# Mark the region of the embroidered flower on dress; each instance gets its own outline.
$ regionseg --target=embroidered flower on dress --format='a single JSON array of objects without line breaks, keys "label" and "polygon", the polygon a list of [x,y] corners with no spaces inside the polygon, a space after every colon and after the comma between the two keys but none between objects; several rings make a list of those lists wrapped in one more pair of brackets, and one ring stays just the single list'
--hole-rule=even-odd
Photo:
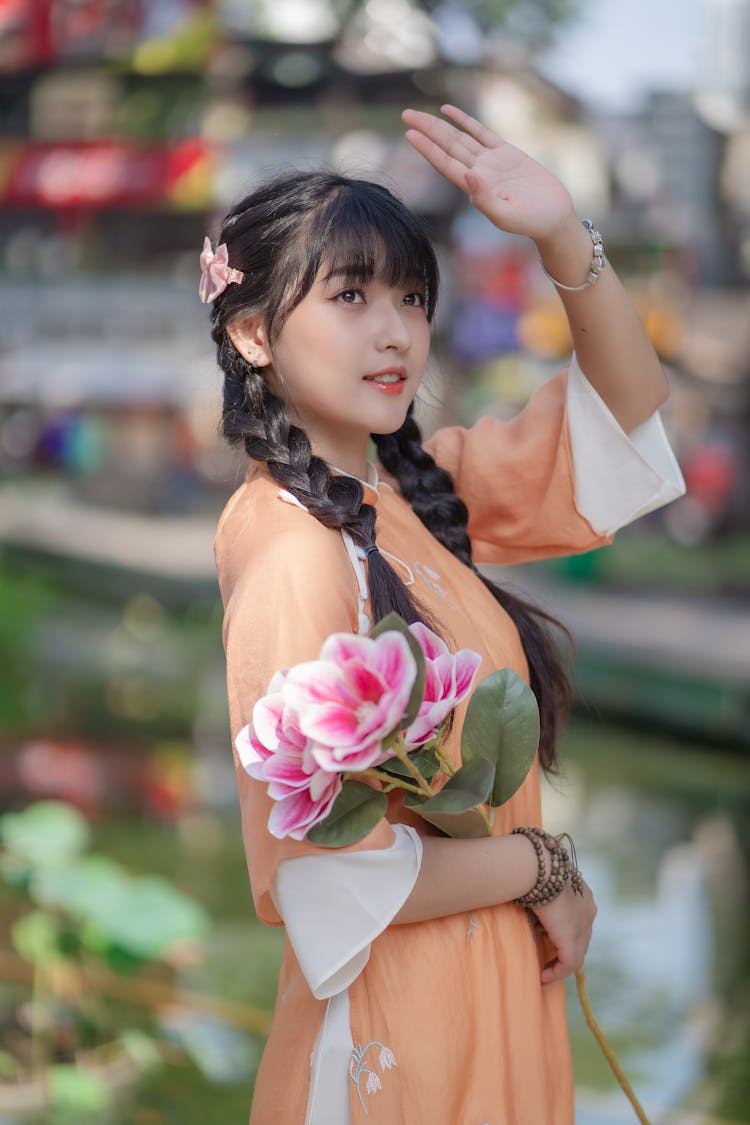
[{"label": "embroidered flower on dress", "polygon": [[383,1087],[380,1079],[375,1072],[370,1071],[368,1075],[366,1083],[366,1090],[369,1095],[375,1093]]},{"label": "embroidered flower on dress", "polygon": [[395,1055],[388,1047],[378,1041],[372,1041],[364,1047],[353,1047],[350,1062],[350,1077],[355,1084],[364,1115],[369,1115],[360,1084],[363,1078],[365,1082],[365,1091],[369,1096],[378,1092],[382,1089],[382,1082],[379,1076],[367,1063],[366,1057],[371,1048],[379,1048],[378,1060],[382,1073],[397,1066]]},{"label": "embroidered flower on dress", "polygon": [[379,1056],[379,1064],[382,1070],[388,1070],[397,1065],[395,1057],[392,1051],[387,1047],[383,1046],[380,1051]]}]

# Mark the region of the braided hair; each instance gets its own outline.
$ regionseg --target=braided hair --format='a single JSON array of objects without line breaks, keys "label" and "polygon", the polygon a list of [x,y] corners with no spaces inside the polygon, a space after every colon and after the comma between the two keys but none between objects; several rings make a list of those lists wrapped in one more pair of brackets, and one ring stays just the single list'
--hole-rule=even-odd
[{"label": "braided hair", "polygon": [[451,475],[439,467],[422,445],[421,433],[413,415],[413,403],[402,427],[393,435],[372,435],[382,464],[398,481],[402,494],[422,522],[440,542],[476,575],[511,618],[519,633],[529,669],[531,687],[537,699],[540,713],[540,733],[539,756],[542,766],[549,772],[554,772],[557,766],[556,741],[558,725],[570,707],[570,687],[565,669],[548,627],[560,629],[570,640],[570,634],[558,620],[527,601],[511,594],[481,572],[473,562],[471,542],[467,530],[469,512],[463,501],[456,495]]},{"label": "braided hair", "polygon": [[[383,186],[321,171],[285,174],[265,182],[236,205],[224,221],[218,241],[227,243],[231,265],[244,273],[242,283],[230,285],[214,300],[210,316],[219,365],[224,372],[223,433],[230,443],[243,445],[250,459],[266,463],[270,475],[326,527],[347,532],[363,548],[375,542],[375,507],[364,502],[363,484],[351,477],[334,473],[322,458],[314,454],[306,431],[292,422],[285,401],[270,389],[260,369],[246,360],[230,337],[232,322],[252,314],[262,319],[270,346],[277,340],[286,318],[309,292],[322,266],[367,281],[375,277],[391,287],[418,280],[425,294],[424,305],[428,321],[434,316],[438,284],[438,268],[434,250],[419,220]],[[555,742],[558,717],[568,706],[569,690],[563,664],[545,626],[558,623],[539,609],[506,592],[479,572],[472,561],[466,505],[455,495],[452,478],[425,452],[411,406],[404,424],[394,435],[372,435],[383,465],[398,481],[403,495],[430,532],[483,582],[517,625],[529,666],[531,685],[539,701],[541,724],[539,759],[547,771],[556,768]],[[420,620],[439,631],[439,626],[379,551],[368,552],[368,575],[371,606],[375,622],[393,610],[409,622]]]}]

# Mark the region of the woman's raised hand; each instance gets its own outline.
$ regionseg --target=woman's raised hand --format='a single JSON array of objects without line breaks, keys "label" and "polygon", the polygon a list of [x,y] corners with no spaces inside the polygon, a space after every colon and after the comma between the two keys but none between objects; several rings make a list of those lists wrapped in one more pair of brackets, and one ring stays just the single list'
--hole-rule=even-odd
[{"label": "woman's raised hand", "polygon": [[449,122],[429,113],[408,109],[403,112],[402,119],[407,126],[406,139],[440,174],[467,193],[472,204],[500,229],[530,237],[536,241],[546,240],[573,215],[573,204],[568,191],[549,171],[522,151],[499,137],[475,119],[456,107],[446,103],[440,109]]}]

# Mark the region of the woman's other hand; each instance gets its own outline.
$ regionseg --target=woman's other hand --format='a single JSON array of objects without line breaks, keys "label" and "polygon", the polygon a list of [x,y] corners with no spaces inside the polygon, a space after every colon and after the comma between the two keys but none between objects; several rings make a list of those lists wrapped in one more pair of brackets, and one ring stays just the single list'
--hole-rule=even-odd
[{"label": "woman's other hand", "polygon": [[582,883],[582,894],[575,893],[569,880],[560,895],[550,902],[533,908],[533,912],[555,950],[556,955],[542,969],[541,978],[542,984],[549,984],[577,971],[582,965],[589,945],[593,924],[597,911],[591,890],[586,883]]}]

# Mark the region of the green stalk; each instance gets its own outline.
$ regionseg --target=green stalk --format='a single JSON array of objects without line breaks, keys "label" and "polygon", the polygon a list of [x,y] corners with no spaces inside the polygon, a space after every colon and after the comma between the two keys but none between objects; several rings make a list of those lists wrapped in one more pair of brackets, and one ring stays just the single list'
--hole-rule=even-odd
[{"label": "green stalk", "polygon": [[452,765],[443,752],[442,746],[439,742],[434,748],[440,767],[441,771],[445,773],[450,777],[454,776],[457,771]]},{"label": "green stalk", "polygon": [[419,786],[419,791],[427,798],[435,796],[435,792],[412,761],[405,749],[401,737],[398,737],[394,742],[392,747],[396,755],[399,759],[406,767]]},{"label": "green stalk", "polygon": [[487,835],[490,836],[493,834],[494,810],[490,809],[488,814],[486,804],[482,803],[473,807],[479,814],[482,818],[487,828]]},{"label": "green stalk", "polygon": [[[595,1038],[602,1053],[625,1095],[630,1102],[641,1125],[652,1125],[645,1113],[610,1044],[598,1023],[593,1013],[585,984],[585,975],[583,969],[578,969],[575,975],[578,998],[587,1024]],[[491,834],[491,825],[485,816],[488,827],[488,834]]]},{"label": "green stalk", "polygon": [[642,1108],[608,1041],[593,1014],[587,992],[584,971],[580,968],[575,974],[578,997],[586,1022],[593,1034],[606,1060],[622,1089],[632,1106],[641,1125],[651,1125]]},{"label": "green stalk", "polygon": [[357,780],[365,777],[384,783],[384,791],[389,792],[395,788],[399,788],[420,795],[422,791],[418,786],[410,784],[407,780],[382,772],[377,767],[365,770],[348,772],[344,775],[345,779]]}]

